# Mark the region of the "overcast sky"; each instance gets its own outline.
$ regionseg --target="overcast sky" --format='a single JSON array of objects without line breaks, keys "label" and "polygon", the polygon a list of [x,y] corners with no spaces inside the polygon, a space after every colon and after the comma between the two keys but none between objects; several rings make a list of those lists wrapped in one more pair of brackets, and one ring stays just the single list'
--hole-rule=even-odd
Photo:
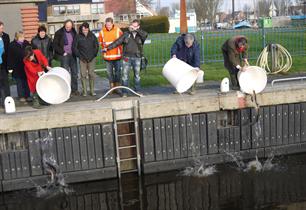
[{"label": "overcast sky", "polygon": [[[245,4],[248,4],[252,9],[253,7],[255,2],[257,2],[257,0],[235,0],[235,10],[242,10]],[[231,11],[232,5],[232,0],[223,0],[223,5],[221,6],[221,10],[224,11]],[[179,0],[160,0],[161,3],[161,7],[165,6],[169,6],[173,3],[178,3],[181,1]],[[295,1],[293,0],[292,0],[293,2]],[[273,0],[276,1],[278,0]],[[189,0],[185,0],[187,1]]]}]

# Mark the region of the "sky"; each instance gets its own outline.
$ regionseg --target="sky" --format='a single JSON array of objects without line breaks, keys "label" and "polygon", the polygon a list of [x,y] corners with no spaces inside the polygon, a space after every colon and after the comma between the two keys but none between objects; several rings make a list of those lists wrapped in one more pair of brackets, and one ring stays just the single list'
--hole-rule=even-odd
[{"label": "sky", "polygon": [[[235,10],[243,10],[244,5],[247,4],[252,8],[253,8],[254,4],[254,2],[257,2],[257,0],[235,0]],[[223,0],[223,5],[221,7],[221,11],[225,11],[226,12],[231,11],[232,5],[232,0]],[[181,1],[179,0],[160,0],[161,4],[161,7],[165,6],[169,6],[173,3],[178,3]]]}]

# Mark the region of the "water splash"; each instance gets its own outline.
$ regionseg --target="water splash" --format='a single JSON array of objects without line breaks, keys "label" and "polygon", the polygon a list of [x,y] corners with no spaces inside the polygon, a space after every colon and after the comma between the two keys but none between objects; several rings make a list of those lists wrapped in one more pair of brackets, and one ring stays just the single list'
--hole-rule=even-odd
[{"label": "water splash", "polygon": [[256,153],[255,159],[245,163],[240,155],[227,152],[224,152],[231,157],[232,157],[233,161],[237,164],[238,170],[245,172],[253,171],[258,172],[268,171],[273,169],[275,168],[277,164],[272,162],[274,158],[274,154],[272,152],[270,155],[266,160],[260,161],[258,158],[257,154]]},{"label": "water splash", "polygon": [[194,161],[194,165],[189,167],[186,167],[180,174],[180,175],[185,176],[204,177],[206,177],[212,175],[217,172],[216,167],[215,165],[209,166],[205,166],[205,164],[199,160],[195,160],[197,161]]}]

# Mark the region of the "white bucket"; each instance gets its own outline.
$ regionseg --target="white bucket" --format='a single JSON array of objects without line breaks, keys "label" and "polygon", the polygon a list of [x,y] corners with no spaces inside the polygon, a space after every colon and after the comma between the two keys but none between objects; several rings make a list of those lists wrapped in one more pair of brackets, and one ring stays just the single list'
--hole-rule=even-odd
[{"label": "white bucket", "polygon": [[225,78],[223,78],[222,82],[221,80],[220,90],[222,93],[229,92],[229,80],[226,76]]},{"label": "white bucket", "polygon": [[263,69],[259,67],[255,66],[249,66],[244,68],[246,68],[246,70],[244,71],[239,71],[238,74],[238,78],[239,84],[241,89],[244,93],[253,94],[253,91],[255,91],[255,93],[259,93],[265,89],[267,82],[267,78],[266,71]]},{"label": "white bucket", "polygon": [[176,89],[178,93],[182,93],[186,91],[194,84],[198,77],[198,70],[195,68],[180,60],[176,58],[172,58],[167,62],[163,68],[162,74]]},{"label": "white bucket", "polygon": [[196,82],[197,83],[203,83],[204,81],[204,71],[200,70],[196,70],[198,71],[198,76]]},{"label": "white bucket", "polygon": [[9,96],[8,95],[5,99],[4,103],[5,109],[5,113],[12,113],[16,112],[16,108],[15,103],[13,98]]},{"label": "white bucket", "polygon": [[59,104],[64,102],[68,100],[70,96],[71,92],[71,77],[69,72],[65,69],[61,67],[54,67],[54,68],[41,76],[39,78],[37,82],[36,87],[37,92],[41,99],[50,104]]}]

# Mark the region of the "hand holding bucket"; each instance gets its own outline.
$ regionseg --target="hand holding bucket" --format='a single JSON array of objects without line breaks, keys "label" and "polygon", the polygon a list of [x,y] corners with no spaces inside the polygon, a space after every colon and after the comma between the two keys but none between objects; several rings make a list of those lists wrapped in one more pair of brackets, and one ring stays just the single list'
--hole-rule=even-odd
[{"label": "hand holding bucket", "polygon": [[71,88],[71,77],[68,71],[65,69],[61,67],[54,67],[46,73],[45,73],[41,76],[39,78],[36,84],[36,89],[38,94],[41,99],[50,104],[60,104],[66,101],[70,98]]},{"label": "hand holding bucket", "polygon": [[267,82],[267,78],[266,71],[263,69],[259,67],[255,66],[245,66],[244,69],[244,71],[239,71],[238,74],[238,78],[240,87],[243,92],[248,94],[259,93],[265,89]]},{"label": "hand holding bucket", "polygon": [[[199,70],[180,60],[176,58],[171,58],[165,65],[162,72],[163,76],[175,87],[178,93],[182,93],[186,91],[195,83],[198,78],[199,74]],[[202,77],[203,79],[204,72],[202,71],[203,72]],[[199,78],[199,82],[201,82],[200,80]]]}]

